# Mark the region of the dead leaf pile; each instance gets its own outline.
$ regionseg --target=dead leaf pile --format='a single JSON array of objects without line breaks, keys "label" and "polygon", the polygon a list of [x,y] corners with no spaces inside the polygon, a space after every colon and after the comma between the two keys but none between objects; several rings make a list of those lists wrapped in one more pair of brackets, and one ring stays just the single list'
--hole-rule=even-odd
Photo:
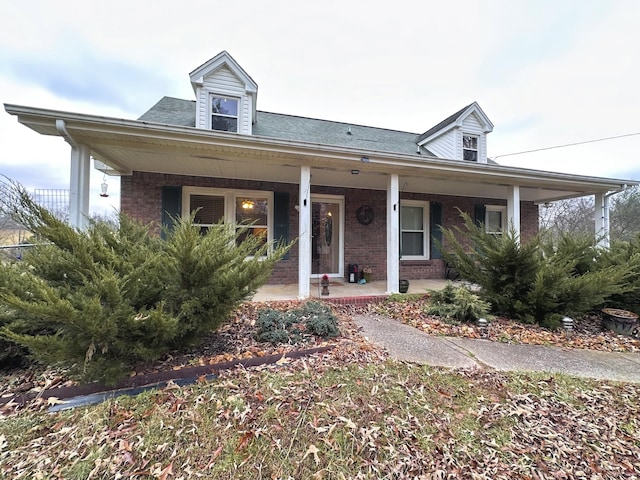
[{"label": "dead leaf pile", "polygon": [[640,339],[616,334],[603,328],[601,322],[601,318],[597,316],[587,316],[575,321],[574,330],[568,335],[562,330],[551,330],[535,325],[527,325],[503,318],[497,318],[492,320],[487,330],[483,331],[473,324],[469,324],[447,321],[424,313],[427,300],[419,300],[414,302],[390,302],[362,307],[353,307],[360,309],[360,314],[374,314],[383,315],[397,319],[407,324],[415,327],[431,335],[455,336],[473,338],[485,338],[498,342],[557,346],[569,348],[586,349],[617,352],[640,352]]}]

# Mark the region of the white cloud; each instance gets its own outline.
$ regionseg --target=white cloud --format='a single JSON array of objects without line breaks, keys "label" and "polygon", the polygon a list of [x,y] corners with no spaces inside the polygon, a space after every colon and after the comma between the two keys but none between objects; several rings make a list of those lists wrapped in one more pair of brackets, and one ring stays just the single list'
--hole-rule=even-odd
[{"label": "white cloud", "polygon": [[[14,1],[0,4],[0,17],[6,19],[0,32],[0,102],[136,119],[163,95],[193,98],[187,74],[223,49],[229,51],[259,85],[258,109],[411,131],[421,133],[466,104],[477,100],[496,126],[488,141],[490,156],[640,131],[636,119],[640,98],[635,92],[639,38],[640,4],[634,1],[603,2],[543,1],[442,2],[410,0],[305,3],[291,0],[251,0],[239,4],[198,0],[185,4],[166,0],[91,2],[34,0],[28,9]],[[60,138],[45,138],[17,124],[14,118],[2,113],[0,117],[0,172],[10,172],[37,188],[52,188],[67,183],[69,148]],[[634,154],[640,143],[640,136],[499,159],[500,163],[579,174],[640,178],[640,166]],[[102,174],[92,175],[92,208],[102,208],[97,192]],[[110,191],[115,193],[117,180],[110,179]]]}]

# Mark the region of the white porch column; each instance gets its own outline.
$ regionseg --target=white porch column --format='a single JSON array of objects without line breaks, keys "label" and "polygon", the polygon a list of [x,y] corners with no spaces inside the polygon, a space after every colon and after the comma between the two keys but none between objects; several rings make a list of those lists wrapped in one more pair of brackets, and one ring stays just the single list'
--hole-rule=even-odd
[{"label": "white porch column", "polygon": [[400,211],[399,198],[399,178],[397,174],[392,174],[388,176],[387,194],[387,289],[387,293],[399,293],[399,287],[400,249],[399,240],[400,233],[399,226]]},{"label": "white porch column", "polygon": [[69,221],[71,226],[80,229],[84,228],[87,224],[87,219],[89,215],[90,170],[90,149],[88,145],[82,144],[78,144],[71,147],[70,176],[69,207]]},{"label": "white porch column", "polygon": [[298,267],[298,276],[299,280],[298,295],[300,299],[308,298],[310,294],[310,289],[309,285],[311,272],[311,234],[310,230],[311,220],[311,204],[310,195],[311,175],[309,166],[302,166],[300,171],[299,194],[299,201],[298,205],[299,211],[299,233],[298,248],[299,252]]},{"label": "white porch column", "polygon": [[609,197],[604,193],[597,193],[595,196],[595,212],[594,216],[595,226],[595,233],[597,244],[599,247],[609,248],[610,244],[609,215]]},{"label": "white porch column", "polygon": [[515,231],[517,241],[520,241],[521,222],[520,213],[520,191],[518,185],[513,185],[508,187],[507,210],[508,223],[507,228],[513,227]]}]

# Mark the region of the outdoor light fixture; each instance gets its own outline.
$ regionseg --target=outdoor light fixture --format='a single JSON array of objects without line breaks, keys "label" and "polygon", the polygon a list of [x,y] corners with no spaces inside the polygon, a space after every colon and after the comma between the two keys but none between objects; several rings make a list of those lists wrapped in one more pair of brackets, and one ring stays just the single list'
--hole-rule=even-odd
[{"label": "outdoor light fixture", "polygon": [[480,330],[483,337],[484,337],[488,334],[487,333],[489,322],[484,318],[478,318],[476,322],[477,325]]},{"label": "outdoor light fixture", "polygon": [[245,209],[253,209],[254,207],[254,202],[250,200],[244,200],[242,203],[242,208]]},{"label": "outdoor light fixture", "polygon": [[369,158],[365,156],[362,156],[361,159],[361,161],[367,163],[365,162],[369,162]]},{"label": "outdoor light fixture", "polygon": [[351,172],[352,175],[358,175],[360,172],[360,170],[356,169],[352,169]]},{"label": "outdoor light fixture", "polygon": [[107,194],[108,185],[106,182],[106,176],[107,175],[103,176],[103,181],[101,184],[101,191],[100,196],[105,198],[109,196],[108,192]]},{"label": "outdoor light fixture", "polygon": [[567,336],[572,332],[574,323],[573,319],[569,317],[564,317],[562,320],[562,324],[564,329]]}]

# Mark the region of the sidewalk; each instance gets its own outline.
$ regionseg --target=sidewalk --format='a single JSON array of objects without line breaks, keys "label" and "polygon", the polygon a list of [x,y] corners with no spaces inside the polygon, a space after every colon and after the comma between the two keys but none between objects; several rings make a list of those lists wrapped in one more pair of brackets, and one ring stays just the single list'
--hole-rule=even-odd
[{"label": "sidewalk", "polygon": [[561,373],[574,376],[597,379],[640,383],[640,353],[615,353],[533,345],[523,345],[505,344],[479,339],[430,336],[419,330],[392,319],[381,317],[373,318],[356,314],[353,319],[362,328],[363,334],[368,340],[384,346],[389,352],[391,356],[400,360],[452,368],[490,368],[502,371],[535,371]]}]

